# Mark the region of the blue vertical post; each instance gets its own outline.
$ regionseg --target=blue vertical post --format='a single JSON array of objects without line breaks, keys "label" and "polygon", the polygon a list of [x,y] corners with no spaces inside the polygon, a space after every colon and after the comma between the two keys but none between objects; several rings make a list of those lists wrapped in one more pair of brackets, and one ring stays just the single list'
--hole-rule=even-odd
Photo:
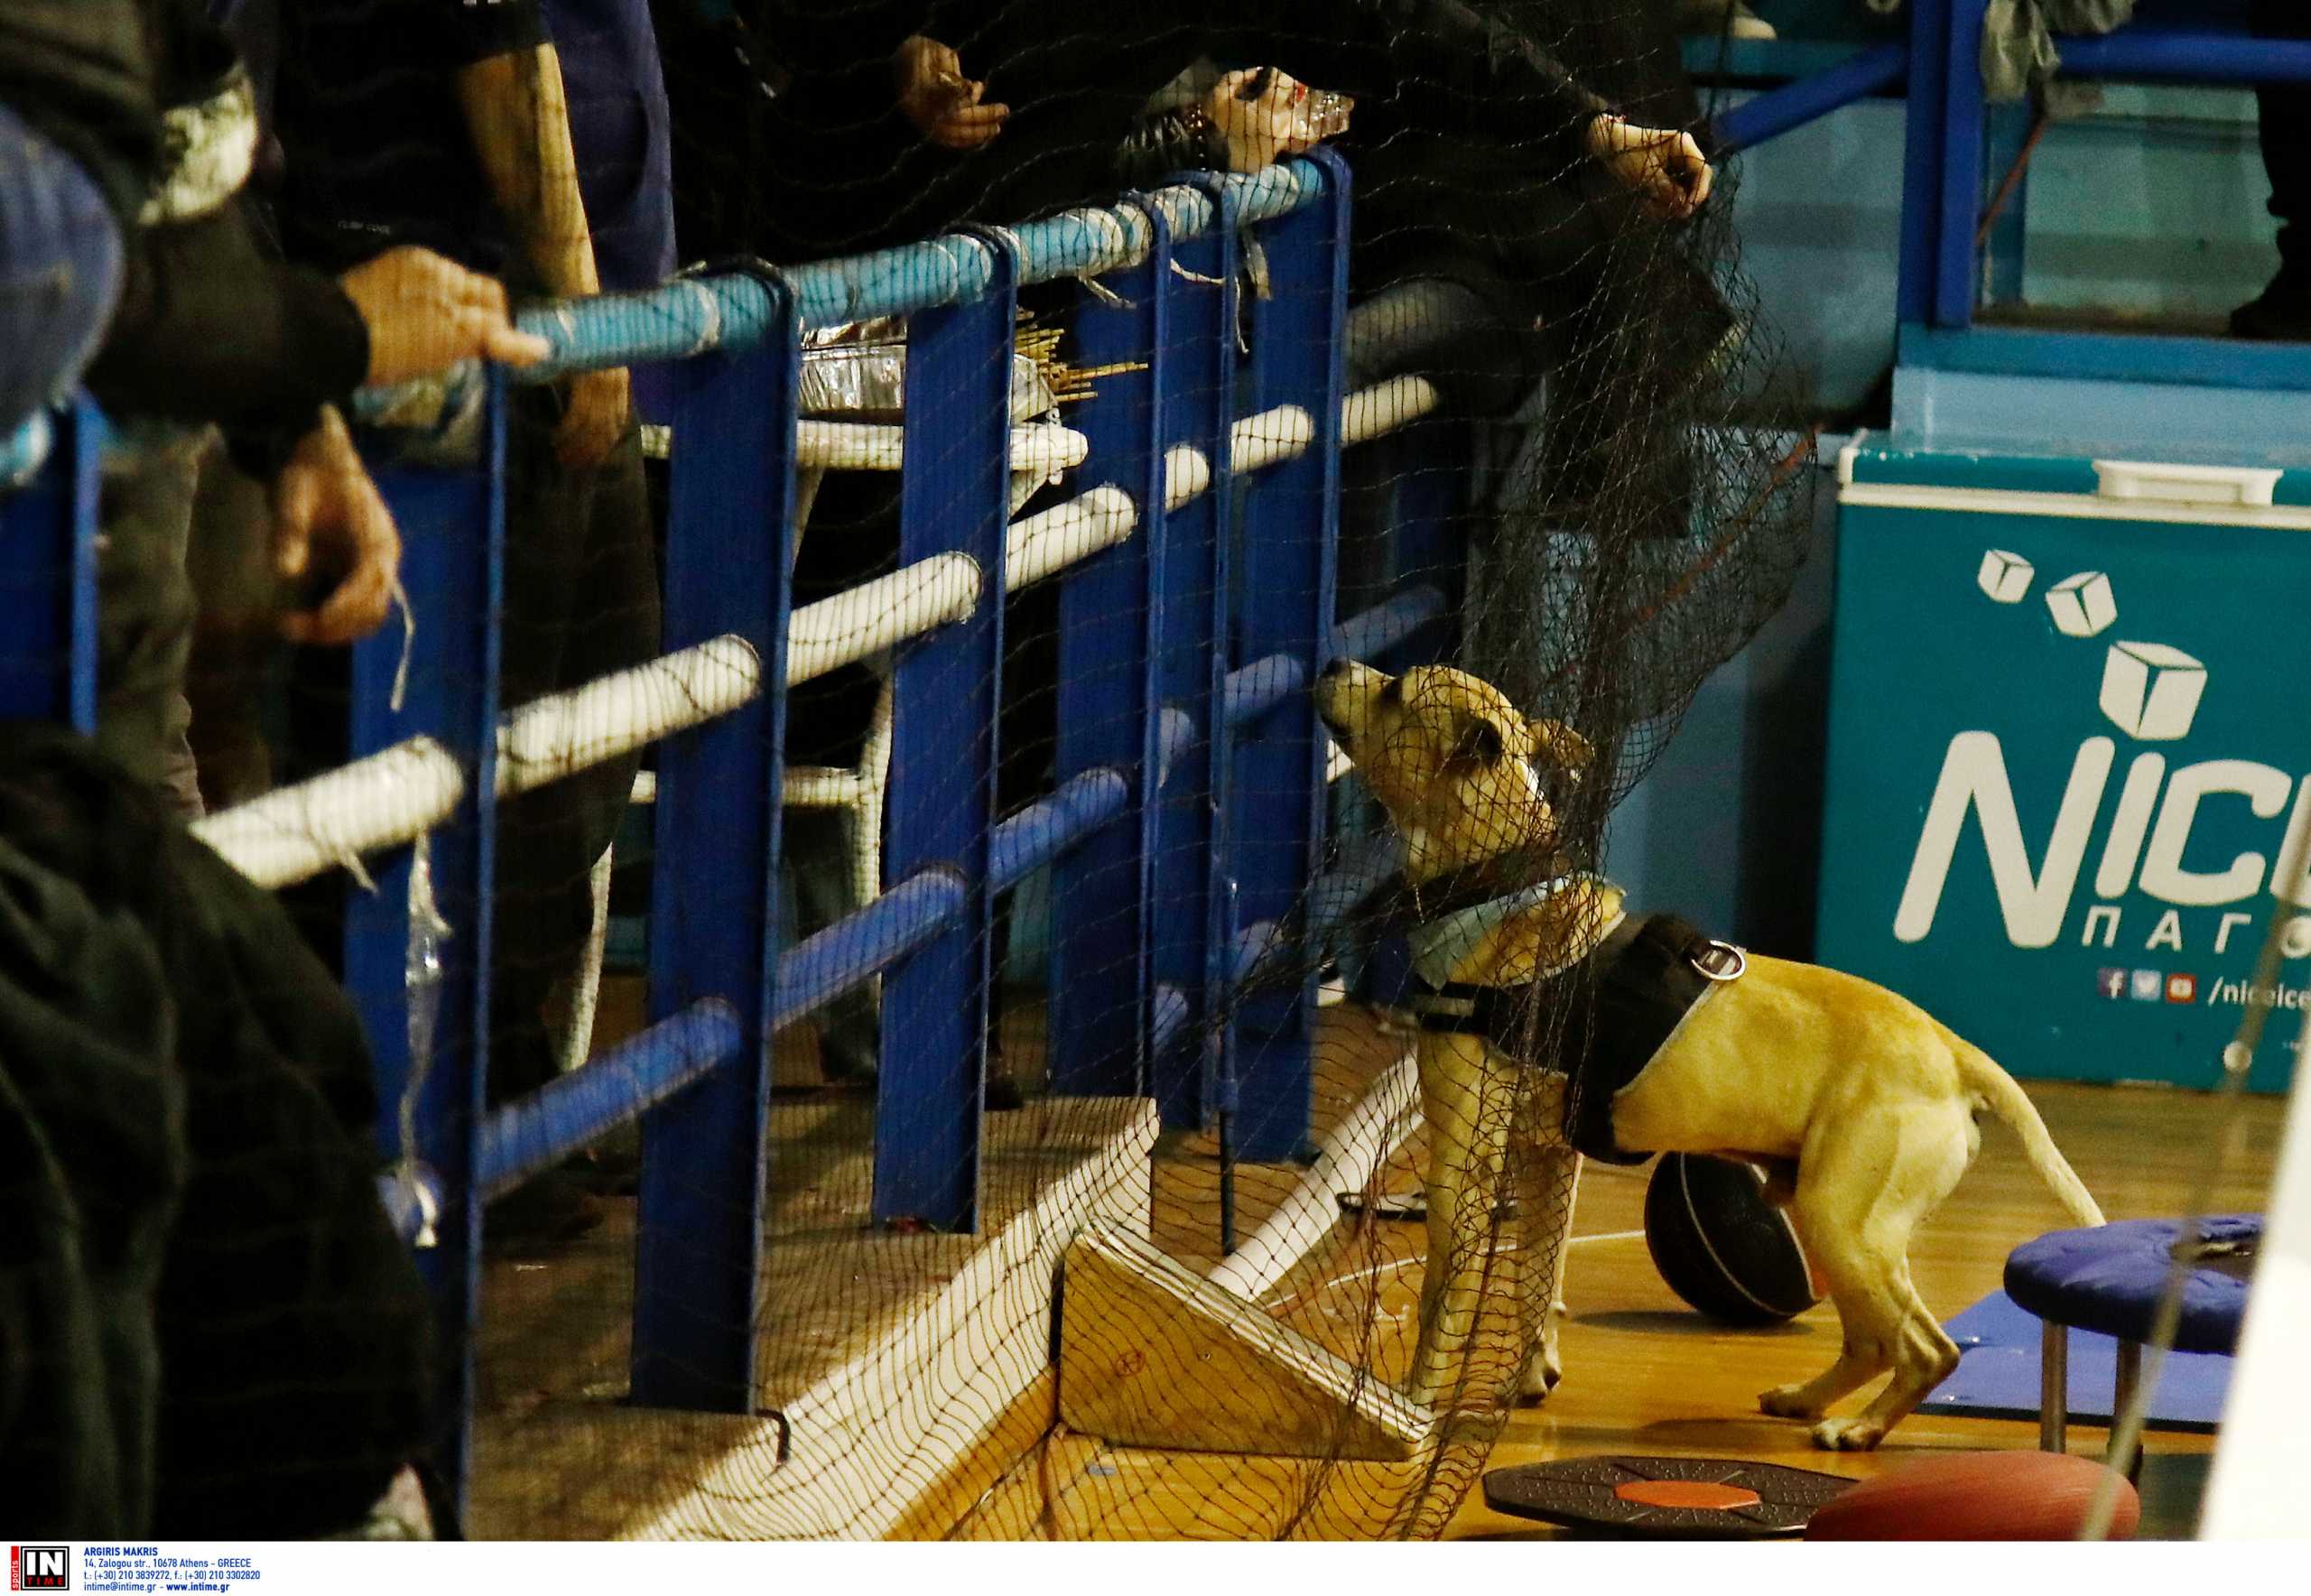
[{"label": "blue vertical post", "polygon": [[724,1412],[751,1412],[768,1148],[769,1029],[778,946],[778,874],[789,585],[788,537],[794,501],[794,438],[801,347],[791,291],[782,279],[766,278],[772,309],[765,340],[747,349],[697,357],[676,367],[664,600],[665,646],[672,651],[727,635],[744,638],[762,659],[763,692],[736,712],[660,745],[648,967],[649,1017],[660,1022],[705,996],[728,999],[738,1015],[741,1042],[735,1060],[643,1118],[631,1386],[636,1403]]},{"label": "blue vertical post", "polygon": [[1936,327],[1960,329],[1972,323],[1977,293],[1979,256],[1974,242],[1982,201],[1985,126],[1985,105],[1979,54],[1988,0],[1949,0],[1948,47],[1941,144],[1941,207],[1932,321]]},{"label": "blue vertical post", "polygon": [[1202,237],[1175,245],[1162,423],[1170,448],[1192,447],[1209,465],[1208,490],[1165,518],[1156,655],[1157,687],[1164,707],[1183,717],[1188,733],[1157,803],[1154,901],[1162,907],[1154,929],[1152,959],[1159,1007],[1169,991],[1186,1010],[1174,1041],[1150,1059],[1150,1085],[1166,1127],[1201,1126],[1220,1044],[1215,1016],[1230,942],[1221,926],[1226,909],[1221,803],[1228,771],[1220,708],[1226,668],[1229,552],[1233,520],[1229,439],[1237,404],[1238,246],[1231,190],[1214,183],[1215,226]]},{"label": "blue vertical post", "polygon": [[[436,1461],[461,1501],[469,1478],[475,1332],[479,1305],[482,1206],[473,1192],[487,1076],[496,812],[494,798],[505,540],[506,420],[503,376],[492,377],[485,458],[480,471],[389,474],[380,485],[403,535],[403,587],[423,627],[398,712],[392,703],[404,646],[400,628],[389,626],[353,648],[349,751],[356,758],[422,734],[446,746],[467,775],[467,791],[451,820],[422,840],[434,908],[450,929],[440,945],[441,974],[430,996],[409,983],[414,849],[397,849],[371,893],[349,888],[345,920],[345,977],[373,1047],[381,1110],[379,1138],[389,1160],[413,1152],[438,1178],[444,1209],[433,1227],[437,1243],[416,1256],[436,1303],[444,1388]],[[429,1049],[413,1056],[411,1016],[422,999],[434,1016]],[[401,1145],[402,1105],[413,1097],[416,1147]]]},{"label": "blue vertical post", "polygon": [[1008,509],[1009,374],[1014,350],[1017,263],[1007,242],[992,233],[980,237],[995,267],[988,292],[970,303],[916,313],[909,323],[900,544],[902,564],[957,549],[978,562],[982,584],[974,612],[905,652],[896,668],[886,878],[897,881],[923,869],[952,869],[964,884],[963,909],[942,933],[884,979],[873,1211],[876,1221],[964,1232],[977,1228],[992,936],[987,848],[994,820]]},{"label": "blue vertical post", "polygon": [[100,461],[107,429],[101,413],[83,395],[60,419],[60,433],[35,481],[13,496],[0,495],[0,717],[64,721],[84,735],[94,733],[96,719],[96,556],[100,509]]},{"label": "blue vertical post", "polygon": [[1054,865],[1049,1061],[1051,1090],[1059,1095],[1131,1095],[1145,1092],[1152,1013],[1151,907],[1161,750],[1156,664],[1166,541],[1164,410],[1169,371],[1171,253],[1168,227],[1159,207],[1138,208],[1152,233],[1147,256],[1138,266],[1108,279],[1109,298],[1085,292],[1075,320],[1076,362],[1083,367],[1144,363],[1148,369],[1103,377],[1078,422],[1090,444],[1078,487],[1114,482],[1131,494],[1139,514],[1133,537],[1069,576],[1060,598],[1057,771],[1060,782],[1106,766],[1128,773],[1129,795],[1123,817],[1085,840]]},{"label": "blue vertical post", "polygon": [[1908,66],[1897,320],[1903,325],[1926,325],[1933,319],[1941,222],[1942,128],[1950,59],[1948,39],[1950,0],[1910,0]]},{"label": "blue vertical post", "polygon": [[[1290,405],[1309,413],[1314,426],[1308,449],[1249,482],[1243,499],[1236,649],[1245,661],[1284,655],[1302,663],[1311,684],[1327,651],[1333,615],[1340,487],[1340,435],[1348,274],[1349,172],[1337,152],[1321,146],[1309,156],[1324,169],[1328,181],[1320,199],[1263,228],[1269,294],[1255,302],[1251,411]],[[1237,884],[1238,925],[1283,923],[1316,872],[1326,805],[1325,747],[1310,691],[1297,691],[1239,733],[1233,749],[1228,849]],[[1237,1009],[1234,1152],[1247,1160],[1276,1161],[1300,1154],[1307,1143],[1313,1102],[1312,1042],[1317,971],[1303,960],[1296,984],[1248,998]]]},{"label": "blue vertical post", "polygon": [[67,702],[70,725],[84,737],[95,734],[97,714],[97,556],[101,506],[101,458],[107,434],[107,424],[93,402],[84,394],[77,394],[70,408],[66,458],[70,471],[69,664]]}]

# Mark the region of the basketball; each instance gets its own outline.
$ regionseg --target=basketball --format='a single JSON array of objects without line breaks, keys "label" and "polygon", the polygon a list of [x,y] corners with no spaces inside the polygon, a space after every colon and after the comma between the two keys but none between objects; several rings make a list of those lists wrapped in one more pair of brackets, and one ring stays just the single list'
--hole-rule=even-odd
[{"label": "basketball", "polygon": [[1765,1199],[1763,1175],[1748,1163],[1703,1155],[1672,1153],[1661,1157],[1649,1183],[1643,1210],[1647,1248],[1663,1279],[1691,1307],[1713,1321],[1731,1326],[1756,1326],[1784,1322],[1820,1301],[1804,1248],[1786,1212]]},{"label": "basketball", "polygon": [[[1810,1540],[2065,1540],[2074,1538],[2088,1518],[2093,1494],[2111,1471],[2094,1460],[2061,1454],[2020,1451],[1954,1455],[1921,1460],[1861,1482],[1815,1511],[1805,1533]],[[2136,1489],[2121,1480],[2108,1539],[2132,1540],[2139,1521],[2140,1503]]]}]

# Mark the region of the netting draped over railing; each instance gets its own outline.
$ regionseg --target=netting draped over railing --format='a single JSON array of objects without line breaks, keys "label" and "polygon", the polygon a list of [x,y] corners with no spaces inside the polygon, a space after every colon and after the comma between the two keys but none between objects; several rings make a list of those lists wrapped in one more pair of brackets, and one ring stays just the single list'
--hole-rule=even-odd
[{"label": "netting draped over railing", "polygon": [[[499,384],[478,469],[393,479],[417,642],[411,664],[396,635],[355,650],[351,760],[199,823],[200,835],[255,881],[276,888],[367,861],[346,913],[344,968],[378,1048],[387,1207],[420,1254],[451,1326],[482,1317],[481,1205],[632,1119],[645,1129],[631,1330],[631,1399],[645,1406],[750,1413],[761,1406],[766,1160],[778,1157],[766,1091],[771,1034],[880,974],[886,1034],[898,1033],[876,1097],[871,1217],[884,1227],[985,1229],[979,1100],[991,900],[1055,863],[1058,975],[1047,1042],[1053,1096],[1159,1093],[1172,1118],[1255,1127],[1226,1156],[1274,1159],[1308,1136],[1310,979],[1263,1019],[1262,1068],[1239,1081],[1226,993],[1313,869],[1330,766],[1305,692],[1324,657],[1390,649],[1443,613],[1443,594],[1421,584],[1335,626],[1330,578],[1340,449],[1419,422],[1437,398],[1417,376],[1342,392],[1347,174],[1328,157],[1143,196],[1130,205],[777,274],[714,276],[534,313],[563,369],[681,357],[663,657],[501,713],[494,684],[502,586],[506,402]],[[538,1092],[488,1110],[483,1097],[496,803],[657,744],[650,1026]],[[775,906],[782,689],[886,654],[894,657],[897,719],[884,892],[852,916],[781,950]],[[1083,363],[1121,368],[1087,427],[1072,495],[1012,521],[1006,502],[1014,447],[1004,394],[1018,283],[1105,275],[1076,329]],[[799,454],[872,469],[895,445],[905,488],[899,570],[792,609],[784,574]],[[998,821],[992,790],[1004,596],[1063,576],[1058,774],[1046,795]],[[811,325],[908,315],[908,426],[896,437],[849,439],[795,417],[798,338]],[[451,1386],[468,1448],[477,1393],[470,1345]],[[1239,302],[1239,247],[1265,250],[1259,302]],[[1172,891],[1202,906],[1158,937],[1159,904]],[[1267,1045],[1296,1007],[1298,1050]]]},{"label": "netting draped over railing", "polygon": [[[389,474],[414,641],[393,628],[352,651],[347,762],[201,821],[198,834],[256,882],[283,888],[346,872],[340,961],[376,1053],[384,1200],[433,1288],[447,1348],[442,1463],[485,1534],[872,1535],[954,1526],[1024,1533],[1017,1479],[962,1487],[979,1449],[1049,1431],[1033,1523],[1087,1534],[1433,1534],[1455,1507],[1538,1351],[1573,1188],[1560,1095],[1498,1080],[1419,1137],[1410,1039],[1368,1010],[1320,1012],[1328,988],[1388,1004],[1408,983],[1403,924],[1366,890],[1402,883],[1317,711],[1330,664],[1459,662],[1507,689],[1495,735],[1533,740],[1527,716],[1554,717],[1597,756],[1590,775],[1520,756],[1524,794],[1558,814],[1552,876],[1598,866],[1606,810],[1651,759],[1693,690],[1777,602],[1792,561],[1806,440],[1747,425],[1770,355],[1709,218],[1675,233],[1609,200],[1563,225],[1543,316],[1428,277],[1389,284],[1350,311],[1350,171],[1323,148],[1247,176],[1207,174],[1096,208],[803,266],[710,270],[649,291],[553,301],[520,319],[552,346],[545,363],[367,396],[371,419],[479,417],[422,441],[454,465]],[[516,686],[542,543],[580,535],[586,511],[531,492],[561,379],[623,367],[660,367],[673,391],[659,645],[571,685]],[[646,876],[645,977],[611,1044],[534,1090],[502,1091],[509,927],[580,881],[538,879],[532,819],[540,797],[610,779],[617,809],[646,756],[651,835],[626,827],[593,891],[597,960],[624,883]],[[515,1201],[638,1125],[636,1188],[595,1234],[539,1258],[485,1255],[484,1202]],[[1419,1148],[1483,1165],[1407,1293],[1399,1233],[1336,1225],[1338,1192],[1402,1177]],[[805,416],[805,361],[886,317],[905,364],[896,417]],[[70,600],[44,608],[23,704],[88,720],[86,571]],[[44,498],[10,510],[67,553],[86,542],[97,420],[79,417]],[[826,765],[789,722],[812,690],[868,678],[865,747]],[[805,590],[797,554],[855,536],[896,557],[829,590]],[[1497,149],[1520,200],[1568,186],[1553,137]],[[1415,165],[1395,195],[1431,183],[1482,212],[1494,168]],[[1060,350],[1040,412],[1021,413],[1021,369]],[[1029,901],[1044,905],[1041,996],[1027,987]],[[865,1005],[871,1039],[838,1059],[844,1006]],[[821,914],[828,871],[879,890]],[[804,817],[831,805],[849,830],[839,843]],[[1600,81],[1636,58],[1601,50]]]}]

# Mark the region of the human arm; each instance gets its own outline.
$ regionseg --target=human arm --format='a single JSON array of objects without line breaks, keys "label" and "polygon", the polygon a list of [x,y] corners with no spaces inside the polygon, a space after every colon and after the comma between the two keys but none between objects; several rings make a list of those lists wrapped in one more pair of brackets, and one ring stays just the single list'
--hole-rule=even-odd
[{"label": "human arm", "polygon": [[1675,220],[1689,216],[1708,200],[1714,176],[1695,139],[1684,132],[1641,127],[1610,115],[1593,118],[1583,131],[1588,154],[1637,197],[1645,209],[1658,219]]},{"label": "human arm", "polygon": [[1593,160],[1659,218],[1675,219],[1689,215],[1705,200],[1713,177],[1694,140],[1683,132],[1643,127],[1623,120],[1527,35],[1504,20],[1481,14],[1455,0],[1198,0],[1215,18],[1213,36],[1232,42],[1241,60],[1242,33],[1255,29],[1270,38],[1274,60],[1315,82],[1356,95],[1389,93],[1420,110],[1422,120],[1512,144],[1542,143],[1567,168]]},{"label": "human arm", "polygon": [[271,481],[274,569],[286,584],[309,584],[316,575],[331,584],[308,609],[286,614],[280,623],[281,633],[290,642],[311,645],[348,645],[375,631],[387,615],[397,577],[400,544],[394,522],[335,407],[323,406],[314,425],[297,443]]},{"label": "human arm", "polygon": [[[255,428],[304,424],[319,403],[359,383],[367,360],[367,336],[357,313],[323,274],[285,265],[263,252],[237,190],[255,143],[255,104],[223,39],[198,14],[181,8],[159,13],[156,32],[132,0],[6,0],[0,4],[0,92],[17,114],[69,153],[99,183],[119,222],[122,245],[121,291],[102,347],[86,376],[93,394],[115,413]],[[194,104],[163,114],[162,75],[172,79],[213,78]]]},{"label": "human arm", "polygon": [[[42,104],[49,125],[72,130],[68,141],[106,179],[123,221],[123,288],[104,346],[87,377],[92,393],[116,413],[221,424],[245,446],[262,434],[283,449],[311,428],[317,410],[366,382],[400,381],[478,356],[523,363],[542,357],[546,347],[511,329],[501,287],[422,250],[396,250],[335,281],[320,272],[286,263],[263,243],[243,190],[257,140],[255,97],[228,42],[200,12],[182,3],[162,9],[150,51],[131,51],[108,30],[124,23],[103,0],[60,12],[46,0],[0,0],[0,41],[24,52],[52,88]],[[119,47],[114,56],[82,56],[105,45]],[[86,33],[87,17],[107,23],[104,32]],[[45,19],[57,23],[34,35],[29,24]],[[130,40],[144,38],[131,14]]]},{"label": "human arm", "polygon": [[1362,99],[1395,100],[1439,130],[1479,134],[1508,142],[1540,141],[1555,147],[1568,167],[1586,156],[1582,135],[1588,122],[1609,108],[1533,40],[1503,20],[1480,14],[1459,0],[1167,0],[1158,12],[1184,11],[1192,19],[1206,52],[1221,60],[1267,60],[1309,82]]},{"label": "human arm", "polygon": [[1010,112],[1007,105],[983,102],[985,82],[966,78],[957,51],[941,42],[916,33],[905,40],[894,55],[894,73],[898,107],[924,136],[950,150],[969,151],[982,147],[998,137]]},{"label": "human arm", "polygon": [[1151,113],[1118,153],[1117,177],[1127,187],[1146,187],[1182,170],[1210,170],[1249,173],[1301,153],[1344,129],[1353,104],[1343,97],[1313,89],[1285,73],[1263,67],[1221,74],[1204,93],[1183,105]]},{"label": "human arm", "polygon": [[[488,186],[525,259],[549,292],[566,297],[599,292],[598,268],[580,187],[559,60],[550,43],[488,56],[457,71],[457,92]],[[557,458],[572,468],[590,468],[606,459],[626,428],[629,409],[629,380],[624,368],[577,374],[567,381],[565,411],[556,438]]]}]

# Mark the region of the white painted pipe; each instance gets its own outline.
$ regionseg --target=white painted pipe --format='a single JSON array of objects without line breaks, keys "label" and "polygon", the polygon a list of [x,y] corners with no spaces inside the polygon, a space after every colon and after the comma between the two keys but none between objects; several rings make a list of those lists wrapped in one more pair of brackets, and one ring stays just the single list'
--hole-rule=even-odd
[{"label": "white painted pipe", "polygon": [[500,797],[532,790],[631,751],[662,737],[728,714],[756,697],[761,690],[761,662],[756,649],[738,636],[726,636],[595,680],[577,689],[540,699],[505,716],[499,729],[496,787]]},{"label": "white painted pipe", "polygon": [[1295,1265],[1323,1241],[1341,1218],[1339,1193],[1364,1190],[1381,1165],[1403,1146],[1421,1122],[1415,1061],[1409,1050],[1376,1080],[1346,1117],[1320,1143],[1319,1156],[1276,1210],[1208,1276],[1212,1283],[1250,1301],[1272,1292]]},{"label": "white painted pipe", "polygon": [[192,826],[193,833],[258,886],[273,889],[311,877],[363,853],[404,842],[453,814],[467,788],[459,762],[447,747],[430,738],[416,738],[298,784],[202,819]]},{"label": "white painted pipe", "polygon": [[1294,405],[1284,405],[1237,420],[1230,431],[1230,469],[1248,473],[1294,459],[1304,453],[1315,439],[1315,419],[1306,409]]},{"label": "white painted pipe", "polygon": [[[1356,391],[1342,399],[1341,445],[1360,444],[1422,419],[1435,409],[1439,401],[1434,385],[1424,376],[1402,376]],[[1239,472],[1256,471],[1300,456],[1313,443],[1313,419],[1303,407],[1285,405],[1239,419],[1230,430],[1230,469]],[[1213,471],[1206,457],[1191,444],[1174,445],[1165,454],[1166,510],[1181,508],[1209,489]]]},{"label": "white painted pipe", "polygon": [[1212,474],[1210,463],[1202,452],[1190,444],[1181,443],[1173,446],[1166,453],[1165,460],[1166,510],[1176,510],[1209,491]]},{"label": "white painted pipe", "polygon": [[1343,402],[1341,444],[1346,447],[1356,445],[1412,423],[1435,411],[1440,399],[1433,382],[1423,376],[1407,375],[1397,376],[1352,393]]},{"label": "white painted pipe", "polygon": [[[452,815],[465,790],[455,758],[441,744],[421,737],[202,821],[196,833],[258,884],[272,889],[310,877],[349,858],[409,840]],[[502,796],[530,790],[736,710],[761,691],[760,658],[745,640],[727,636],[526,705],[500,724],[497,791]],[[977,563],[961,553],[940,554],[796,611],[790,620],[787,680],[791,686],[969,616],[979,603],[981,583]],[[1007,571],[1015,586],[1028,586],[1128,538],[1137,515],[1128,494],[1103,487],[1012,526],[1007,539]]]},{"label": "white painted pipe", "polygon": [[[898,471],[902,467],[905,428],[902,425],[805,420],[797,423],[796,451],[797,464],[803,469]],[[1088,453],[1089,441],[1082,433],[1057,425],[1026,425],[1011,430],[1009,450],[1010,471],[1044,478],[1081,463]]]},{"label": "white painted pipe", "polygon": [[790,686],[880,653],[908,638],[961,619],[977,608],[982,585],[979,565],[966,554],[949,552],[933,556],[794,611],[790,618],[786,680]]},{"label": "white painted pipe", "polygon": [[1137,523],[1137,509],[1129,495],[1112,485],[1101,487],[1010,525],[1007,537],[1007,587],[1016,589],[1036,583],[1072,565],[1128,540]]},{"label": "white painted pipe", "polygon": [[[454,757],[440,743],[421,737],[197,823],[196,833],[259,885],[273,888],[310,877],[350,858],[409,840],[453,814],[465,788]],[[497,788],[501,796],[532,789],[734,710],[761,691],[760,661],[743,639],[722,637],[524,706],[501,725]],[[785,680],[792,686],[970,616],[983,587],[976,562],[959,552],[936,555],[794,612],[790,622]],[[1007,533],[1007,583],[1024,589],[1126,540],[1137,526],[1137,508],[1128,493],[1109,484],[1013,524]],[[1360,441],[1426,414],[1436,404],[1434,386],[1419,377],[1398,377],[1350,395],[1343,403],[1343,441]],[[1310,416],[1299,407],[1283,406],[1237,422],[1230,445],[1242,469],[1257,469],[1305,451],[1314,434]],[[1211,467],[1201,452],[1183,443],[1166,453],[1166,504],[1175,509],[1210,489]],[[1328,760],[1328,778],[1338,779],[1342,762]]]}]

